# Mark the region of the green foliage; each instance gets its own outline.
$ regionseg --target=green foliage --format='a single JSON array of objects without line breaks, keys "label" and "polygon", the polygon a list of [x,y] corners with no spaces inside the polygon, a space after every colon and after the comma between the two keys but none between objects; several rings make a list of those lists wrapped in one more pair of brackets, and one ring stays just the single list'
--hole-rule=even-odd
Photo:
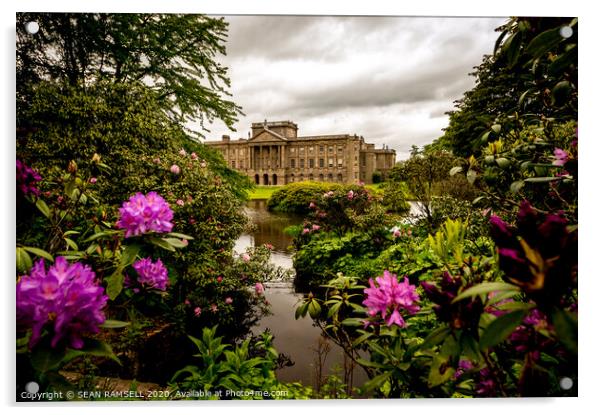
[{"label": "green foliage", "polygon": [[339,190],[343,190],[343,185],[334,183],[316,182],[296,182],[285,185],[274,192],[270,197],[267,203],[268,210],[273,211],[303,214],[308,214],[311,210],[309,207],[310,203],[319,200],[323,194],[329,191]]},{"label": "green foliage", "polygon": [[[90,85],[102,80],[107,80],[112,84],[135,84],[143,81],[151,98],[169,118],[181,124],[187,121],[200,122],[201,126],[216,119],[220,119],[231,128],[242,109],[227,99],[230,83],[226,68],[219,61],[219,55],[225,55],[225,41],[228,25],[224,19],[192,14],[141,14],[61,13],[17,13],[17,77],[19,86],[18,100],[27,103],[29,95],[28,88],[44,79],[67,83],[72,86]],[[40,32],[34,37],[25,32],[25,22],[36,21],[40,26]]]}]

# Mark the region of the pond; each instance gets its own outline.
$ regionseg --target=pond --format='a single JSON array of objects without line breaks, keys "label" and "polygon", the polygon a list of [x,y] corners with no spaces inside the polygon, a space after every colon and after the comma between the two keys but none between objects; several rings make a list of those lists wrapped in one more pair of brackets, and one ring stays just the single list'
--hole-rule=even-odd
[{"label": "pond", "polygon": [[[291,282],[267,282],[265,296],[271,307],[271,315],[264,316],[253,330],[256,335],[268,328],[274,336],[274,346],[280,352],[288,356],[294,364],[277,370],[278,379],[285,382],[299,381],[306,385],[316,386],[318,379],[323,378],[337,370],[342,377],[342,369],[351,365],[341,348],[323,337],[320,329],[314,325],[309,317],[295,320],[294,316],[296,308],[303,297],[303,293],[296,293]],[[292,251],[289,247],[292,243],[292,238],[283,232],[287,226],[302,223],[302,217],[272,213],[267,210],[265,200],[253,200],[248,202],[245,212],[256,227],[252,232],[240,236],[235,245],[235,251],[240,253],[250,246],[257,246],[268,243],[273,245],[272,262],[277,265],[292,270]],[[359,386],[367,380],[366,375],[359,367],[352,371],[353,386]]]}]

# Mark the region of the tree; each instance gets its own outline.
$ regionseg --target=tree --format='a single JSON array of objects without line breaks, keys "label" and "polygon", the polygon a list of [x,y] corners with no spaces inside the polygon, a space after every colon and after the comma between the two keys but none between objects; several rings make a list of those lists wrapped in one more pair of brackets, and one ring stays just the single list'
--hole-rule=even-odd
[{"label": "tree", "polygon": [[[472,90],[465,92],[464,96],[455,102],[456,109],[447,113],[449,117],[449,125],[444,131],[444,135],[434,142],[433,147],[450,149],[458,156],[467,157],[473,154],[477,157],[484,146],[498,138],[500,131],[495,125],[503,124],[503,118],[517,111],[524,113],[531,113],[537,117],[576,118],[577,54],[576,20],[569,18],[513,18],[496,30],[501,32],[492,55],[486,55],[481,63],[471,75],[476,78],[476,85]],[[563,38],[559,33],[559,28],[564,25],[571,26],[574,33],[570,38]],[[567,96],[566,105],[558,106],[556,101],[565,91]],[[565,84],[557,85],[562,81],[566,81],[571,87],[568,93]]]},{"label": "tree", "polygon": [[[188,121],[198,121],[203,130],[207,131],[204,124],[220,118],[230,129],[242,112],[240,107],[226,98],[231,95],[227,90],[230,86],[227,70],[218,60],[218,56],[226,54],[225,42],[228,24],[224,19],[190,14],[111,14],[89,13],[18,13],[17,18],[17,98],[23,105],[27,105],[32,92],[31,87],[43,80],[56,81],[85,88],[101,80],[107,80],[115,84],[128,83],[138,83],[146,85],[165,113],[173,120],[183,125]],[[25,31],[25,22],[36,21],[40,26],[40,31],[33,36]]]}]

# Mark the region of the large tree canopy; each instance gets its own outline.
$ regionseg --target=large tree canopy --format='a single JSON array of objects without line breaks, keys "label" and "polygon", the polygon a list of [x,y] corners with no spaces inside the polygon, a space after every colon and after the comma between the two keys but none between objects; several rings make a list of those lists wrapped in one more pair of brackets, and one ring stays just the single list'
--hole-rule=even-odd
[{"label": "large tree canopy", "polygon": [[[183,124],[187,121],[197,121],[203,129],[207,121],[220,119],[230,128],[242,112],[240,107],[228,99],[230,83],[226,67],[219,63],[218,57],[226,53],[225,43],[228,24],[223,18],[211,18],[203,15],[175,14],[22,13],[17,15],[17,98],[27,105],[29,91],[28,86],[43,80],[59,81],[84,87],[100,80],[106,80],[116,83],[143,83],[147,85],[162,108],[173,120]],[[34,35],[25,32],[25,22],[36,21],[40,26],[40,31]]]},{"label": "large tree canopy", "polygon": [[[577,112],[576,92],[577,84],[577,29],[576,20],[569,18],[521,18],[511,18],[505,25],[497,29],[501,32],[492,55],[485,55],[481,64],[470,74],[475,77],[476,84],[474,88],[464,93],[463,97],[455,102],[455,109],[449,113],[449,125],[444,131],[444,135],[435,142],[434,147],[441,147],[453,150],[456,155],[466,157],[480,154],[482,147],[487,145],[488,140],[496,140],[499,130],[487,135],[493,125],[505,123],[502,118],[515,112],[559,119],[575,119]],[[564,25],[572,28],[573,34],[566,39],[561,36],[558,29]],[[563,102],[558,102],[558,97],[563,94],[567,95]]]}]

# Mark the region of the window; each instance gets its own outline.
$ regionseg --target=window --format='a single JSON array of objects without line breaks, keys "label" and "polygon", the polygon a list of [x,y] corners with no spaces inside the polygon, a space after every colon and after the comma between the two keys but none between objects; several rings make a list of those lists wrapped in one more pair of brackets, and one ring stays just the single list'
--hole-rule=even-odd
[{"label": "window", "polygon": [[341,146],[339,146],[337,151],[339,152],[337,153],[342,153],[343,151],[343,147]]},{"label": "window", "polygon": [[300,155],[304,155],[305,153],[305,147],[300,147],[299,152]]},{"label": "window", "polygon": [[314,147],[312,146],[311,146],[309,148],[309,153],[312,153],[312,155],[314,151]]},{"label": "window", "polygon": [[333,167],[334,163],[334,162],[333,158],[329,158],[328,161],[328,167]]},{"label": "window", "polygon": [[319,167],[322,168],[324,167],[324,159],[322,158],[320,159],[319,160]]},{"label": "window", "polygon": [[299,160],[299,166],[300,168],[304,168],[305,166],[305,158],[304,160],[303,158]]},{"label": "window", "polygon": [[231,160],[231,166],[232,168],[236,168],[236,162],[235,160]]},{"label": "window", "polygon": [[342,182],[343,180],[343,175],[339,173],[337,176],[337,180],[338,182]]},{"label": "window", "polygon": [[296,148],[292,147],[290,150],[291,153],[296,153]]},{"label": "window", "polygon": [[319,149],[320,153],[323,153],[324,151],[324,146],[322,145],[318,147],[320,148]]},{"label": "window", "polygon": [[295,168],[295,159],[290,159],[290,166],[291,168]]},{"label": "window", "polygon": [[245,155],[245,151],[244,149],[240,149],[239,151],[239,155],[243,156]]},{"label": "window", "polygon": [[338,163],[337,163],[339,168],[342,168],[343,164],[343,160],[344,159],[340,158],[338,159]]},{"label": "window", "polygon": [[324,181],[324,176],[325,175],[321,174],[319,176],[319,181]]},{"label": "window", "polygon": [[244,162],[243,160],[239,160],[239,168],[242,169],[244,168]]},{"label": "window", "polygon": [[315,163],[315,159],[314,160],[313,158],[308,160],[309,162],[309,168],[314,168]]},{"label": "window", "polygon": [[294,182],[295,180],[295,175],[293,174],[291,174],[290,178],[290,182]]},{"label": "window", "polygon": [[333,153],[333,146],[329,146],[328,151],[329,153]]},{"label": "window", "polygon": [[333,181],[333,177],[332,173],[329,173],[328,176],[328,181],[332,182]]}]

